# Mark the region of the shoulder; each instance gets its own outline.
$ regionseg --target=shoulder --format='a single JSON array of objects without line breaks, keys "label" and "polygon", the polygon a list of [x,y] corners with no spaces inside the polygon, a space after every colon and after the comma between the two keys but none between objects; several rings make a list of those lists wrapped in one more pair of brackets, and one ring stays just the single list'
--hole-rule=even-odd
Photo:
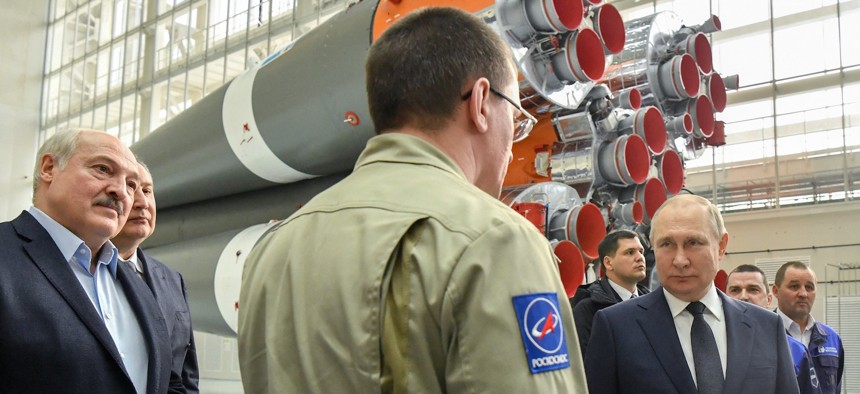
[{"label": "shoulder", "polygon": [[8,245],[9,241],[19,238],[19,233],[13,224],[13,222],[2,222],[0,225],[0,239],[4,239],[4,243],[7,247],[3,249],[8,249]]},{"label": "shoulder", "polygon": [[794,338],[789,335],[785,335],[789,346],[790,352],[791,350],[793,360],[798,361],[805,357],[806,352],[807,354],[807,349],[801,342]]},{"label": "shoulder", "polygon": [[155,268],[160,270],[172,276],[181,278],[181,274],[177,271],[171,268],[159,260],[143,251],[142,249],[138,249],[138,257],[151,269]]},{"label": "shoulder", "polygon": [[816,321],[815,325],[818,327],[827,334],[830,335],[834,335],[839,338],[839,334],[831,327],[819,321]]},{"label": "shoulder", "polygon": [[[816,331],[825,339],[823,341],[826,346],[841,348],[842,346],[842,340],[839,334],[831,327],[821,322],[817,321],[815,322]],[[812,335],[815,336],[815,330]]]},{"label": "shoulder", "polygon": [[595,291],[596,291],[600,288],[599,281],[595,281],[582,285],[577,288],[575,295],[571,300],[572,307],[582,302],[590,299]]},{"label": "shoulder", "polygon": [[601,310],[597,313],[602,313],[610,320],[621,319],[626,320],[650,310],[656,310],[655,305],[659,302],[665,303],[665,299],[660,292],[655,291],[636,298],[615,304]]},{"label": "shoulder", "polygon": [[593,299],[589,296],[581,298],[576,301],[576,303],[572,303],[572,307],[575,314],[578,314],[586,312],[590,312],[593,314],[595,307],[595,303]]},{"label": "shoulder", "polygon": [[424,218],[429,218],[438,222],[449,231],[462,233],[473,239],[493,228],[501,226],[505,229],[534,226],[504,203],[478,188],[459,175],[434,165],[411,165],[407,163],[392,162],[383,167],[368,166],[352,173],[343,180],[315,197],[287,221],[291,221],[305,215],[321,212],[340,212],[360,216],[374,210],[373,218],[377,218],[380,214]]},{"label": "shoulder", "polygon": [[42,235],[49,237],[47,232],[32,215],[26,211],[22,211],[21,214],[11,221],[0,223],[0,237],[7,238],[12,238],[23,237],[32,240]]},{"label": "shoulder", "polygon": [[728,318],[730,319],[738,317],[747,324],[756,324],[764,329],[777,330],[781,328],[783,332],[786,328],[782,326],[782,322],[779,315],[767,309],[741,301],[733,299],[720,293],[723,304],[723,308]]}]

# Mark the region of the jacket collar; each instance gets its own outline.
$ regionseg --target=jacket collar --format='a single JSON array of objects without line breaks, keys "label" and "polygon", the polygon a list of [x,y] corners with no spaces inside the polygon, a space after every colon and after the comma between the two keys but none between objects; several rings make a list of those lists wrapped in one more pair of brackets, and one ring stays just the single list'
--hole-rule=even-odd
[{"label": "jacket collar", "polygon": [[452,158],[428,142],[411,135],[393,132],[379,135],[374,137],[369,140],[366,147],[357,160],[354,172],[369,164],[381,162],[394,162],[433,166],[466,180],[465,175]]}]

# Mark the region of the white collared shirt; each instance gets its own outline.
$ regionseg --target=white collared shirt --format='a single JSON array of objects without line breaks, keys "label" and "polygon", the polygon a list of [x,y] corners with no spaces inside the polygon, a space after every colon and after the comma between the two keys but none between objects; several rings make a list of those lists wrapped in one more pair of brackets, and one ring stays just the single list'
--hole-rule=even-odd
[{"label": "white collared shirt", "polygon": [[133,265],[135,270],[139,277],[143,278],[144,271],[143,270],[142,265],[138,258],[137,251],[136,249],[135,252],[127,259],[122,260],[125,261],[129,262]]},{"label": "white collared shirt", "polygon": [[777,307],[777,313],[782,320],[783,324],[790,336],[803,343],[804,346],[808,348],[811,338],[812,329],[816,321],[811,314],[808,317],[807,324],[802,333],[799,324],[786,315]]},{"label": "white collared shirt", "polygon": [[641,294],[638,294],[638,290],[634,285],[634,291],[632,294],[630,291],[608,278],[607,279],[613,290],[618,294],[622,301],[630,299],[632,295],[636,295],[637,297]]},{"label": "white collared shirt", "polygon": [[[713,332],[720,358],[723,373],[725,377],[727,361],[727,340],[725,318],[722,302],[718,295],[715,287],[711,285],[709,290],[700,301],[707,307],[703,317]],[[685,309],[690,302],[682,301],[663,288],[664,294],[673,317],[677,334],[686,360],[693,379],[697,385],[697,382],[690,335],[693,321],[693,315]]]}]

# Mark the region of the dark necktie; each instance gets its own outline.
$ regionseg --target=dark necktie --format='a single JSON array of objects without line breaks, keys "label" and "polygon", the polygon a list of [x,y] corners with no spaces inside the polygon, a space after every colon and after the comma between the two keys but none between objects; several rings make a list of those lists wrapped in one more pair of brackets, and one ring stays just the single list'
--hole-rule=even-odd
[{"label": "dark necktie", "polygon": [[143,275],[142,273],[138,271],[136,266],[132,261],[128,260],[124,260],[120,259],[121,263],[126,264],[133,272],[137,274],[137,276],[143,279]]},{"label": "dark necktie", "polygon": [[698,394],[717,394],[722,393],[723,389],[724,379],[722,371],[721,361],[713,333],[703,316],[705,305],[697,301],[689,304],[686,308],[694,317],[691,332],[691,342],[698,389]]}]

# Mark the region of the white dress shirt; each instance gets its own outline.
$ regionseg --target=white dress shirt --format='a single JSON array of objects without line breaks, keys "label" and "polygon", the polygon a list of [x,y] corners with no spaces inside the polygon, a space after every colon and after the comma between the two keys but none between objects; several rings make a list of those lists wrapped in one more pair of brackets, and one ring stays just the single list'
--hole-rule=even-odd
[{"label": "white dress shirt", "polygon": [[802,333],[799,324],[786,315],[777,307],[777,313],[782,320],[783,324],[790,336],[801,342],[808,348],[811,338],[812,329],[816,321],[811,314],[808,317],[808,321]]},{"label": "white dress shirt", "polygon": [[634,295],[639,297],[638,290],[634,285],[634,292],[632,293],[628,290],[620,285],[607,278],[610,285],[613,290],[618,294],[622,301],[628,300]]},{"label": "white dress shirt", "polygon": [[144,273],[141,262],[139,261],[136,249],[135,252],[131,255],[129,259],[126,260],[122,259],[122,261],[131,263],[135,271],[142,280],[144,277]]},{"label": "white dress shirt", "polygon": [[[724,378],[726,373],[727,357],[727,340],[725,318],[722,302],[718,295],[715,287],[712,285],[701,301],[706,307],[703,317],[713,332],[719,354]],[[697,384],[696,374],[691,343],[691,332],[693,320],[693,315],[685,309],[690,302],[682,301],[663,288],[664,294],[673,317],[677,334],[694,382]]]}]

